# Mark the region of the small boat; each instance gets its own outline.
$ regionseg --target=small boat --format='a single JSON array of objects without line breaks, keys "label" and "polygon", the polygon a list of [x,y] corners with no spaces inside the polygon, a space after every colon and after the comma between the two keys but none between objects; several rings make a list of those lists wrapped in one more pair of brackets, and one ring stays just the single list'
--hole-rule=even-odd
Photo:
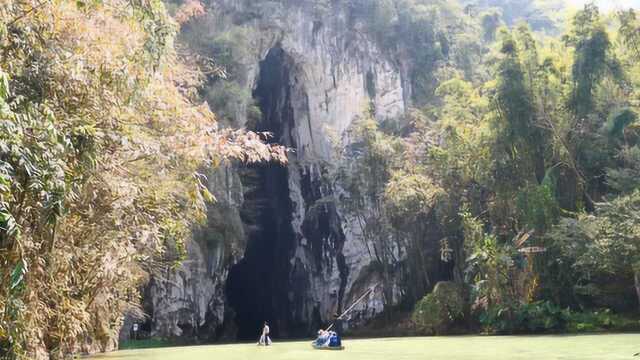
[{"label": "small boat", "polygon": [[314,343],[312,343],[312,347],[315,349],[320,350],[343,350],[346,348],[342,345],[336,346],[323,346],[317,345]]}]

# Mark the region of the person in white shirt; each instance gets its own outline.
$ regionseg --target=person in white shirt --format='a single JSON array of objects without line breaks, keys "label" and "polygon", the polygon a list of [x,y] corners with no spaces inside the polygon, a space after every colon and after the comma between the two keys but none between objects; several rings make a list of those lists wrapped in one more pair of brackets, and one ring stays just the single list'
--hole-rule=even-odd
[{"label": "person in white shirt", "polygon": [[315,345],[320,346],[326,346],[328,343],[330,335],[330,332],[322,329],[318,330],[318,336],[316,340],[315,341]]},{"label": "person in white shirt", "polygon": [[269,336],[270,329],[267,322],[265,321],[263,326],[262,333],[259,340],[258,345],[262,345],[267,346],[272,344],[271,340]]}]

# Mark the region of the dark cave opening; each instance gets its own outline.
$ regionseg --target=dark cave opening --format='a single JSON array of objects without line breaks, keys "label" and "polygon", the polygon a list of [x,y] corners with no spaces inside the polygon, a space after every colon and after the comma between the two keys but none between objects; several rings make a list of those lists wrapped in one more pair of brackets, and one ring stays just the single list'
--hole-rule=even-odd
[{"label": "dark cave opening", "polygon": [[[234,309],[237,332],[237,340],[256,340],[260,334],[262,322],[268,321],[271,329],[271,335],[275,337],[290,337],[291,312],[289,310],[291,301],[289,276],[291,267],[290,262],[296,243],[295,235],[291,225],[292,217],[292,204],[290,198],[288,180],[288,167],[276,164],[262,164],[249,167],[242,176],[246,196],[240,213],[247,232],[247,243],[243,259],[231,268],[226,285],[226,294],[230,307]],[[260,65],[259,77],[253,95],[262,111],[262,117],[253,130],[273,133],[272,142],[294,147],[289,132],[294,122],[290,99],[290,78],[291,60],[279,46],[271,49]]]}]

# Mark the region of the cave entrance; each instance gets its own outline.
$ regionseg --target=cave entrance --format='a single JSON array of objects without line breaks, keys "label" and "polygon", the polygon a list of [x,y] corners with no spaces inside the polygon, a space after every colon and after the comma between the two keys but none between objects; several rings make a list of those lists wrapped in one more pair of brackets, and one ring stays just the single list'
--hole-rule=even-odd
[{"label": "cave entrance", "polygon": [[[249,167],[242,175],[245,192],[241,214],[247,233],[247,242],[244,257],[230,271],[226,286],[226,293],[229,304],[235,313],[235,322],[238,340],[256,340],[259,336],[263,321],[268,321],[271,329],[271,334],[276,337],[291,337],[289,326],[291,322],[289,272],[290,274],[290,262],[295,246],[295,236],[292,226],[292,206],[290,198],[288,180],[288,167],[275,164],[262,164]],[[266,57],[260,64],[260,73],[253,95],[262,113],[262,117],[253,130],[273,133],[271,141],[295,148],[291,139],[290,130],[294,123],[293,114],[290,101],[290,71],[292,62],[285,52],[278,46],[269,51]]]}]

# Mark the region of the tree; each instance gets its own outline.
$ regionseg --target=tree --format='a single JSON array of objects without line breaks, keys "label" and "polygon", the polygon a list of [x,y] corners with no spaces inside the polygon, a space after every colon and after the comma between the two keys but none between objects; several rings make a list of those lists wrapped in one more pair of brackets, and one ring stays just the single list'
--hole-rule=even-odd
[{"label": "tree", "polygon": [[98,2],[65,2],[7,1],[0,10],[2,45],[0,52],[0,285],[0,356],[15,359],[63,358],[90,342],[103,351],[114,347],[124,310],[139,303],[138,287],[152,270],[180,260],[193,223],[204,219],[206,201],[214,200],[200,180],[199,169],[235,159],[250,161],[287,158],[282,147],[264,145],[259,134],[218,130],[215,118],[206,105],[200,105],[194,90],[202,81],[201,73],[187,70],[172,48],[176,28],[160,1],[110,1]]},{"label": "tree", "polygon": [[630,9],[626,11],[622,11],[618,13],[618,19],[620,23],[619,32],[622,38],[622,42],[630,49],[636,54],[636,56],[640,55],[640,22],[637,18],[636,13],[634,9]]},{"label": "tree", "polygon": [[582,214],[576,219],[566,219],[560,222],[548,235],[551,251],[558,257],[547,257],[548,266],[558,267],[555,263],[569,264],[572,277],[570,289],[574,290],[574,296],[599,297],[599,291],[606,285],[607,279],[614,278],[616,282],[624,282],[631,287],[635,286],[636,293],[640,296],[638,279],[638,267],[640,259],[640,191],[637,191],[597,205],[595,213],[591,214]]},{"label": "tree", "polygon": [[[434,226],[435,214],[436,207],[444,197],[444,191],[425,175],[417,171],[410,173],[404,170],[394,171],[386,186],[383,197],[385,213],[394,229],[401,234],[406,234],[405,246],[408,250],[407,256],[412,269],[415,269],[412,278],[412,282],[415,287],[415,294],[419,297],[432,285],[429,273],[429,265],[438,260],[433,254],[435,246],[429,243],[427,236],[430,226]],[[442,244],[440,256],[440,260],[448,262],[451,256],[448,244]]]},{"label": "tree", "polygon": [[610,40],[601,20],[598,8],[592,4],[588,4],[573,17],[571,31],[562,38],[566,45],[574,49],[572,75],[574,86],[569,105],[577,118],[584,118],[593,108],[593,89],[611,64],[608,52],[611,46]]},{"label": "tree", "polygon": [[[510,170],[499,165],[498,171],[510,171],[514,179],[521,179],[515,184],[522,184],[532,180],[541,182],[545,172],[540,133],[535,122],[536,118],[533,102],[532,93],[525,80],[525,73],[522,67],[517,44],[510,34],[503,33],[501,52],[503,56],[498,65],[496,76],[497,81],[493,103],[496,113],[496,127],[498,143],[498,151],[503,150],[508,160],[505,164]],[[533,46],[526,43],[524,46]]]},{"label": "tree", "polygon": [[483,39],[487,42],[491,42],[495,40],[498,28],[500,27],[501,21],[501,13],[496,9],[487,11],[481,14],[481,24],[483,31]]}]

